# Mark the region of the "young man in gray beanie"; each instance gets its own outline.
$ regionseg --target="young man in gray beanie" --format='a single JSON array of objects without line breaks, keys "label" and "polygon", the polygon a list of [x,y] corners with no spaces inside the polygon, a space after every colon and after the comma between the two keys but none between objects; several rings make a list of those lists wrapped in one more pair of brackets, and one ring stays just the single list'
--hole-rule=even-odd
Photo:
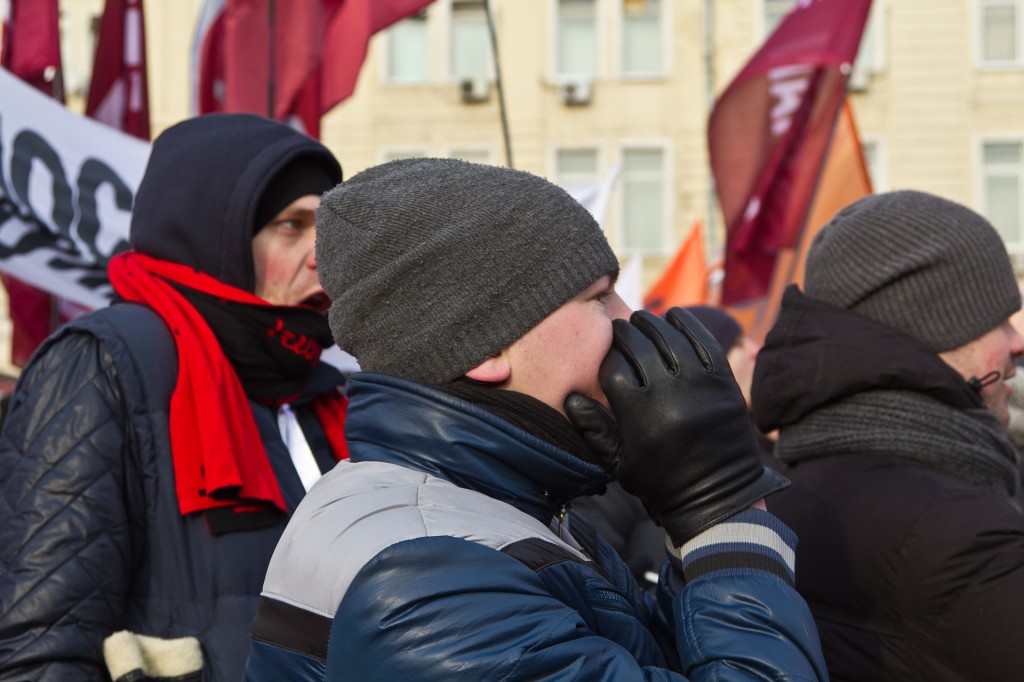
[{"label": "young man in gray beanie", "polygon": [[[714,339],[681,309],[664,318],[628,311],[614,290],[617,261],[591,215],[559,188],[528,173],[449,160],[416,159],[372,167],[325,195],[318,217],[317,256],[335,336],[368,370],[353,377],[345,429],[352,458],[323,479],[303,502],[276,550],[254,626],[248,680],[667,679],[824,679],[811,615],[791,586],[794,536],[764,509],[761,498],[787,485],[784,478],[760,466],[741,394]],[[658,602],[641,590],[610,546],[565,516],[567,501],[600,490],[613,475],[641,499],[668,535]]]},{"label": "young man in gray beanie", "polygon": [[798,587],[814,611],[832,680],[1018,680],[1024,669],[1024,651],[1019,642],[1024,622],[1024,516],[1012,505],[1018,485],[1016,454],[1005,433],[1009,387],[1024,341],[1007,320],[1022,304],[1006,249],[992,225],[971,210],[940,197],[904,190],[865,198],[841,210],[817,235],[808,253],[804,291],[787,290],[780,315],[757,359],[752,404],[761,429],[781,429],[776,455],[787,464],[793,487],[770,500],[769,507],[800,534]]}]

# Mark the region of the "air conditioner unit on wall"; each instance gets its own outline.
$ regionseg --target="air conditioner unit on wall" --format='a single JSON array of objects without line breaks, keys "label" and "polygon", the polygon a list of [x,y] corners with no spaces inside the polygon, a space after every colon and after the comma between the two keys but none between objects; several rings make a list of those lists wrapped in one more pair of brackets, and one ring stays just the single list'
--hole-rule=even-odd
[{"label": "air conditioner unit on wall", "polygon": [[484,78],[465,78],[459,83],[461,98],[464,103],[480,103],[487,102],[490,98],[490,82]]},{"label": "air conditioner unit on wall", "polygon": [[592,98],[592,84],[587,81],[568,81],[560,84],[559,88],[561,98],[564,104],[568,106],[581,106],[590,105]]}]

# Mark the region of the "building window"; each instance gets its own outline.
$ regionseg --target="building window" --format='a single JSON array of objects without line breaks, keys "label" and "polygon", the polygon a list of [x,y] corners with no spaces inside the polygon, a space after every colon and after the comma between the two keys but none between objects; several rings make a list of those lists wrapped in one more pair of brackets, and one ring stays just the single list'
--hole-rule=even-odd
[{"label": "building window", "polygon": [[423,149],[389,149],[383,151],[381,158],[382,162],[387,162],[405,159],[420,158],[429,156],[428,152]]},{"label": "building window", "polygon": [[388,80],[393,83],[408,84],[425,83],[428,79],[429,51],[426,12],[421,12],[411,17],[400,21],[388,30]]},{"label": "building window", "polygon": [[873,2],[871,6],[859,47],[854,62],[848,85],[852,91],[862,91],[866,89],[869,83],[871,75],[880,72],[884,69],[885,55],[883,35],[884,27],[882,23],[884,12],[877,2]]},{"label": "building window", "polygon": [[490,151],[485,149],[455,148],[449,152],[449,157],[473,163],[482,164],[492,164]]},{"label": "building window", "polygon": [[764,0],[763,26],[764,28],[763,37],[768,37],[777,27],[782,20],[790,11],[795,3],[795,0]]},{"label": "building window", "polygon": [[983,177],[983,210],[1008,245],[1016,247],[1017,252],[1022,252],[1022,234],[1024,198],[1024,142],[991,142],[983,144],[982,155]]},{"label": "building window", "polygon": [[597,42],[596,9],[594,0],[558,0],[558,18],[557,75],[561,78],[580,78],[593,79],[596,74]]},{"label": "building window", "polygon": [[622,244],[625,251],[659,252],[664,249],[666,190],[664,172],[664,151],[656,148],[625,149],[623,156],[622,175],[623,201]]},{"label": "building window", "polygon": [[[58,20],[60,37],[61,73],[64,95],[70,97],[86,97],[92,76],[95,52],[98,42],[102,13],[102,7],[95,4],[72,3],[67,7],[62,7]],[[0,0],[0,6],[5,4]]]},{"label": "building window", "polygon": [[862,139],[861,148],[865,166],[871,185],[873,191],[877,193],[885,190],[887,183],[884,170],[882,154],[883,147],[881,142],[877,140]]},{"label": "building window", "polygon": [[451,7],[451,74],[456,80],[469,79],[489,79],[492,71],[491,64],[490,38],[488,32],[486,11],[482,0],[453,0]]},{"label": "building window", "polygon": [[556,157],[556,174],[557,182],[560,186],[564,187],[594,184],[598,182],[598,155],[596,149],[564,149],[558,151]]},{"label": "building window", "polygon": [[1022,48],[1021,41],[1023,13],[1021,0],[978,0],[979,50],[979,60],[982,66],[1011,66],[1020,65],[1022,61]]},{"label": "building window", "polygon": [[623,0],[623,50],[623,75],[628,78],[641,78],[663,75],[663,55],[662,4],[661,0]]}]

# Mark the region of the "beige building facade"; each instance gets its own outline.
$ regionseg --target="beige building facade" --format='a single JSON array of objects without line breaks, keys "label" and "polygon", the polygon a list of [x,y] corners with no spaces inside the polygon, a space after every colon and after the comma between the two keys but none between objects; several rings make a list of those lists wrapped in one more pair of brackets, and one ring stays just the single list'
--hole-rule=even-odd
[{"label": "beige building facade", "polygon": [[[619,256],[643,255],[653,278],[696,219],[711,220],[710,253],[722,247],[721,223],[711,214],[712,198],[705,137],[707,116],[715,95],[725,87],[795,0],[492,0],[513,165],[563,183],[598,182],[616,168],[619,174],[605,226]],[[973,206],[995,222],[1014,252],[1024,253],[1024,0],[876,0],[851,82],[851,97],[876,190],[917,187]],[[347,175],[389,159],[412,155],[451,156],[499,164],[507,162],[499,102],[483,0],[435,0],[424,12],[375,37],[355,95],[325,116],[322,138],[341,159]],[[188,115],[191,43],[201,0],[151,0],[145,3],[153,126],[156,132]],[[79,51],[66,61],[83,72],[76,82],[87,83],[89,27],[103,4],[97,0],[64,0],[66,45]]]},{"label": "beige building facade", "polygon": [[[795,0],[489,0],[495,24],[507,124],[513,165],[564,184],[599,182],[613,172],[618,173],[605,227],[619,257],[643,256],[645,285],[650,285],[697,219],[705,221],[709,254],[714,258],[723,244],[721,219],[715,215],[705,138],[707,117],[713,102]],[[1024,0],[876,0],[850,83],[851,98],[876,191],[909,187],[934,192],[968,205],[990,217],[1024,266]],[[346,176],[386,160],[416,155],[449,156],[496,164],[507,163],[502,114],[483,0],[435,0],[425,11],[374,37],[355,95],[324,117],[322,139],[340,157]],[[201,0],[149,0],[145,3],[151,111],[154,134],[189,115],[192,38]],[[86,88],[101,0],[62,0],[65,66],[73,107]]]}]

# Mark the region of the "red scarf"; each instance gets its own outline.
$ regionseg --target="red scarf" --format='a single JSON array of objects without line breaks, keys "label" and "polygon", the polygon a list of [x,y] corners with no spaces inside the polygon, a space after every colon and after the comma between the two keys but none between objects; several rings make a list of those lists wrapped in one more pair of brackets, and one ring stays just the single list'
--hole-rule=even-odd
[{"label": "red scarf", "polygon": [[[189,267],[128,251],[112,258],[108,266],[108,276],[116,292],[126,300],[143,304],[154,310],[171,330],[177,351],[178,377],[170,404],[170,438],[179,508],[182,515],[225,507],[236,507],[235,511],[257,511],[270,506],[288,512],[241,383],[206,321],[166,280],[233,302],[261,305],[271,305],[253,294],[232,287]],[[348,458],[342,427],[347,400],[338,392],[333,391],[319,395],[312,406],[329,440],[336,460]]]}]

